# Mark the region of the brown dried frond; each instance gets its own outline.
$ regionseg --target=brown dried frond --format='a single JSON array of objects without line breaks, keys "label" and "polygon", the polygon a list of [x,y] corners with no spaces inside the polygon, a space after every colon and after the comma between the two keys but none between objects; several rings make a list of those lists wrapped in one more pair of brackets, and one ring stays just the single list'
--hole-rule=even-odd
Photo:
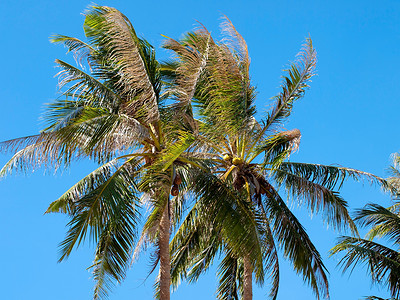
[{"label": "brown dried frond", "polygon": [[20,149],[5,165],[0,172],[0,176],[4,176],[10,174],[14,171],[19,171],[26,172],[29,170],[34,171],[38,168],[52,169],[57,170],[61,164],[68,164],[72,158],[78,159],[82,154],[81,152],[77,151],[77,147],[63,143],[60,139],[57,138],[55,133],[42,133],[42,134],[35,136],[3,142],[2,145],[8,145],[11,149],[16,150]]},{"label": "brown dried frond", "polygon": [[225,34],[224,42],[232,49],[234,53],[238,55],[244,67],[245,72],[247,77],[249,73],[250,57],[249,59],[248,49],[247,45],[244,39],[238,32],[228,17],[224,15],[223,20],[224,20],[221,24],[222,33]]},{"label": "brown dried frond", "polygon": [[294,129],[290,130],[279,133],[279,135],[283,136],[291,143],[292,151],[293,152],[297,151],[299,148],[299,146],[301,138],[301,133],[299,129]]}]

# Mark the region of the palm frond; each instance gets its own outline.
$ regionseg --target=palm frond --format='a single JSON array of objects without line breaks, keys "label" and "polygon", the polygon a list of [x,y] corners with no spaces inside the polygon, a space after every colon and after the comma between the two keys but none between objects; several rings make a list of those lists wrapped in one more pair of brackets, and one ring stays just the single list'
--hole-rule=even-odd
[{"label": "palm frond", "polygon": [[400,218],[398,214],[394,213],[388,209],[376,204],[371,203],[362,209],[357,210],[355,214],[356,216],[355,220],[360,222],[362,226],[367,226],[371,225],[373,226],[368,235],[368,238],[372,240],[373,238],[378,237],[387,237],[395,243],[400,245]]},{"label": "palm frond", "polygon": [[85,104],[97,107],[103,107],[108,109],[111,111],[116,111],[122,100],[118,94],[110,87],[96,78],[73,66],[61,60],[57,59],[56,62],[62,69],[57,75],[59,78],[59,85],[60,89],[73,83],[63,94],[71,94],[73,98],[77,98],[83,100]]},{"label": "palm frond", "polygon": [[[201,174],[196,177],[196,186],[192,188],[198,199],[199,205],[201,205],[201,213],[204,218],[211,220],[221,228],[221,233],[225,241],[234,252],[239,256],[246,254],[251,256],[256,261],[262,261],[262,256],[260,250],[259,222],[259,218],[251,204],[246,201],[246,197],[238,192],[229,184],[224,182],[215,176],[210,174]],[[260,268],[260,265],[255,266]]]},{"label": "palm frond", "polygon": [[238,259],[233,256],[231,252],[227,252],[224,257],[219,266],[218,272],[219,282],[217,293],[217,300],[239,300],[239,287],[238,281],[240,277],[239,270],[239,264]]},{"label": "palm frond", "polygon": [[119,201],[114,209],[113,214],[107,221],[99,238],[96,250],[94,263],[92,267],[93,277],[96,282],[94,293],[94,299],[103,299],[108,294],[108,290],[112,288],[114,280],[120,283],[125,277],[126,271],[129,266],[132,250],[136,237],[137,212],[132,201]]},{"label": "palm frond", "polygon": [[224,38],[222,42],[227,45],[231,48],[233,53],[239,58],[240,64],[241,69],[243,73],[243,77],[247,79],[249,78],[249,72],[250,60],[248,52],[248,48],[246,43],[244,39],[239,33],[234,26],[227,16],[224,16],[221,25],[222,33],[224,34]]},{"label": "palm frond", "polygon": [[400,261],[398,252],[384,246],[371,241],[352,237],[341,237],[335,247],[331,251],[331,255],[344,251],[346,255],[340,260],[340,264],[342,267],[344,272],[352,266],[352,270],[356,264],[363,263],[367,264],[372,277],[373,281],[387,285],[391,293],[392,297],[398,298],[400,294]]},{"label": "palm frond", "polygon": [[220,250],[222,245],[220,230],[211,222],[203,217],[201,213],[197,208],[197,203],[188,214],[177,232],[171,242],[171,275],[173,287],[177,287],[182,279],[186,279],[190,282],[194,282],[207,270],[217,254]]},{"label": "palm frond", "polygon": [[9,161],[4,166],[0,171],[0,177],[3,177],[14,172],[19,172],[26,173],[29,171],[34,171],[40,168],[51,169],[57,170],[62,164],[68,165],[72,159],[78,159],[82,156],[82,152],[78,151],[73,145],[65,144],[59,139],[55,133],[42,133],[42,134],[15,139],[3,142],[0,143],[0,151],[17,151]]},{"label": "palm frond", "polygon": [[253,152],[250,161],[252,161],[260,154],[264,151],[264,161],[261,166],[264,168],[270,168],[274,169],[279,167],[284,161],[289,158],[290,154],[298,149],[300,141],[301,135],[299,129],[293,129],[295,130],[286,131],[270,136],[266,139],[260,142],[256,145],[254,145],[254,149],[250,149]]},{"label": "palm frond", "polygon": [[211,35],[205,30],[200,30],[192,34],[188,34],[183,43],[169,38],[164,44],[164,48],[169,49],[175,52],[179,59],[179,67],[175,68],[174,83],[168,91],[166,92],[175,95],[177,101],[174,105],[176,117],[181,118],[190,126],[192,130],[197,130],[196,123],[193,118],[193,111],[191,105],[192,98],[194,97],[197,85],[201,77],[206,66],[211,41]]},{"label": "palm frond", "polygon": [[254,274],[258,284],[262,285],[264,282],[264,278],[268,273],[271,280],[271,289],[269,295],[272,300],[276,300],[278,293],[280,277],[279,265],[279,261],[276,244],[275,243],[273,233],[271,229],[271,225],[269,220],[264,210],[264,207],[261,202],[259,207],[260,207],[262,211],[264,228],[264,233],[262,237],[263,241],[262,242],[263,251],[262,249],[264,265],[264,270],[263,274],[258,273]]},{"label": "palm frond", "polygon": [[263,233],[259,226],[259,220],[245,202],[241,201],[242,196],[216,177],[206,173],[199,173],[191,182],[196,182],[195,186],[189,187],[189,190],[193,191],[198,200],[183,222],[172,241],[171,246],[173,255],[172,264],[172,277],[175,286],[184,278],[194,282],[200,275],[206,271],[217,253],[225,247],[229,247],[236,256],[250,255],[254,261],[254,270],[261,282],[264,276],[263,255],[260,251]]},{"label": "palm frond", "polygon": [[138,38],[129,20],[121,13],[117,9],[106,7],[92,6],[85,14],[85,20],[84,27],[86,35],[90,42],[101,50],[104,50],[108,59],[118,66],[118,81],[115,85],[121,93],[121,97],[125,99],[125,103],[124,111],[131,116],[141,120],[151,122],[159,120],[158,99],[159,84],[158,80],[157,71],[158,66],[154,56],[154,52],[147,42]]},{"label": "palm frond", "polygon": [[[132,171],[137,166],[137,161],[130,159],[117,168],[113,167],[114,171],[110,171],[113,164],[106,165],[85,177],[61,197],[51,204],[47,212],[58,212],[71,211],[71,220],[68,224],[69,229],[66,238],[60,245],[60,262],[69,256],[74,247],[78,247],[88,234],[91,241],[98,243],[106,223],[116,217],[115,213],[118,212],[118,206],[132,206],[137,215],[137,201],[136,196],[137,190]],[[67,207],[70,202],[73,202],[73,206]]]},{"label": "palm frond", "polygon": [[360,181],[365,180],[371,184],[376,184],[382,187],[384,190],[393,191],[393,187],[384,179],[380,177],[367,172],[354,169],[330,165],[330,166],[318,164],[299,163],[291,162],[286,162],[281,164],[280,169],[300,176],[306,179],[320,184],[329,189],[334,189],[332,188],[340,189],[344,181],[348,178],[350,178],[356,181]]},{"label": "palm frond", "polygon": [[219,136],[226,134],[234,134],[248,125],[255,112],[255,108],[253,104],[255,96],[255,89],[251,86],[249,76],[244,72],[241,60],[227,45],[223,44],[210,43],[207,64],[205,68],[204,75],[199,83],[195,95],[194,103],[198,109],[198,114],[201,120],[204,121],[202,130],[212,136],[214,135]]},{"label": "palm frond", "polygon": [[68,52],[73,52],[75,60],[78,64],[82,67],[83,60],[86,60],[89,65],[91,60],[90,57],[91,53],[96,52],[96,49],[95,49],[90,45],[76,38],[57,34],[50,37],[50,41],[53,43],[62,43],[68,48]]},{"label": "palm frond", "polygon": [[309,82],[314,74],[316,62],[316,52],[313,46],[311,38],[307,38],[305,43],[304,43],[301,51],[297,56],[297,61],[291,64],[290,68],[287,70],[288,74],[283,77],[282,92],[275,97],[275,103],[264,122],[265,130],[271,130],[271,127],[279,125],[290,115],[295,101],[303,97],[305,91],[309,86]]},{"label": "palm frond", "polygon": [[263,206],[271,221],[273,227],[272,232],[282,248],[284,252],[284,256],[291,261],[296,272],[302,274],[304,281],[308,283],[315,293],[318,299],[321,295],[329,297],[328,284],[326,269],[319,253],[311,241],[303,227],[297,219],[288,208],[277,192],[271,186],[266,198],[263,202]]},{"label": "palm frond", "polygon": [[[138,206],[137,192],[132,172],[135,164],[132,165],[132,160],[128,160],[113,172],[110,171],[112,164],[103,167],[87,176],[55,202],[51,204],[47,212],[70,212],[71,220],[67,225],[69,229],[65,239],[60,245],[60,261],[66,259],[71,253],[73,249],[78,247],[86,238],[97,244],[94,263],[91,267],[96,284],[94,292],[94,299],[104,298],[109,290],[113,285],[113,280],[120,282],[125,276],[136,237],[136,226],[139,215]],[[65,202],[73,203],[69,207]]]},{"label": "palm frond", "polygon": [[70,148],[70,151],[81,152],[90,157],[100,162],[106,161],[119,152],[133,148],[138,142],[142,142],[149,137],[149,131],[135,119],[123,114],[115,114],[111,113],[107,110],[86,106],[80,109],[76,113],[72,108],[72,113],[68,115],[70,108],[65,106],[64,102],[54,103],[49,107],[47,114],[48,119],[52,122],[48,130],[55,130],[56,139],[63,145]]},{"label": "palm frond", "polygon": [[[332,225],[338,229],[342,229],[347,226],[356,234],[358,234],[357,228],[347,210],[348,204],[339,194],[331,189],[338,180],[335,176],[337,173],[333,173],[332,177],[329,177],[330,173],[320,174],[322,176],[318,178],[318,173],[309,172],[316,177],[307,176],[310,175],[299,172],[295,172],[297,170],[290,167],[294,166],[290,163],[283,163],[279,168],[275,170],[274,177],[277,183],[285,187],[289,195],[296,199],[303,199],[311,210],[313,212],[321,212],[327,223]],[[313,166],[309,166],[311,170],[315,170]]]}]

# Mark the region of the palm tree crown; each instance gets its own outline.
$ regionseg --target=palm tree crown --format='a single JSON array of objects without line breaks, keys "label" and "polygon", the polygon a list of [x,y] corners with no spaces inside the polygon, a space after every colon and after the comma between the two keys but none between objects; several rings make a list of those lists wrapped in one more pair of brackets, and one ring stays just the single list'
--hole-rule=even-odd
[{"label": "palm tree crown", "polygon": [[[283,250],[284,256],[292,262],[295,269],[313,289],[317,296],[323,295],[328,296],[328,283],[325,268],[318,252],[300,223],[287,206],[276,189],[283,186],[289,194],[296,199],[303,198],[312,212],[322,212],[327,222],[337,228],[349,227],[355,233],[356,228],[347,210],[347,202],[336,192],[348,176],[357,180],[364,176],[387,187],[385,180],[371,174],[348,168],[311,164],[288,162],[289,155],[298,147],[301,135],[299,129],[284,130],[283,123],[290,115],[295,101],[303,97],[315,69],[316,55],[311,39],[307,39],[296,61],[288,70],[282,84],[282,90],[274,99],[272,108],[264,119],[257,123],[255,116],[255,89],[251,84],[249,69],[250,61],[245,41],[226,17],[222,26],[225,36],[222,42],[216,42],[204,27],[188,34],[180,41],[169,39],[164,46],[174,51],[178,62],[168,64],[174,72],[171,81],[182,81],[188,69],[196,70],[196,88],[192,99],[181,97],[180,107],[197,119],[186,122],[199,132],[197,139],[201,141],[213,163],[212,175],[206,174],[206,178],[199,176],[191,180],[196,183],[193,187],[197,202],[182,224],[172,242],[173,259],[172,264],[173,283],[178,284],[181,279],[196,280],[209,266],[218,253],[224,253],[219,269],[220,284],[217,295],[219,299],[238,299],[240,292],[245,300],[251,299],[251,290],[246,292],[246,282],[251,281],[253,271],[258,282],[262,283],[267,272],[272,274],[273,287],[271,291],[272,298],[276,299],[279,283],[279,268],[277,252],[278,244]],[[241,227],[246,225],[246,234],[235,228],[231,208],[234,207]],[[197,68],[187,66],[194,62]]]},{"label": "palm tree crown", "polygon": [[[95,258],[92,268],[96,286],[94,292],[95,299],[106,296],[114,281],[120,281],[124,278],[135,248],[151,243],[157,245],[156,262],[160,261],[160,299],[169,299],[170,280],[169,247],[171,208],[179,204],[178,190],[186,184],[180,173],[191,166],[198,165],[187,150],[194,142],[193,134],[180,128],[173,119],[182,113],[173,106],[166,105],[162,93],[161,67],[155,58],[155,50],[146,40],[138,38],[132,25],[124,15],[114,8],[93,6],[85,14],[84,30],[88,43],[72,37],[57,35],[50,40],[55,43],[62,43],[71,51],[82,69],[60,60],[55,61],[61,69],[59,73],[61,97],[48,105],[44,117],[48,125],[39,135],[4,142],[0,146],[6,150],[19,150],[1,171],[2,175],[18,170],[26,171],[41,166],[58,168],[62,164],[68,165],[73,161],[87,156],[102,165],[73,186],[57,200],[50,204],[47,212],[61,212],[70,215],[69,229],[65,239],[60,245],[60,261],[68,257],[73,249],[86,239],[96,242]],[[138,224],[143,199],[149,200],[152,209],[145,223],[139,245]],[[86,73],[83,68],[88,68],[90,72]],[[175,197],[170,200],[169,193]]]}]

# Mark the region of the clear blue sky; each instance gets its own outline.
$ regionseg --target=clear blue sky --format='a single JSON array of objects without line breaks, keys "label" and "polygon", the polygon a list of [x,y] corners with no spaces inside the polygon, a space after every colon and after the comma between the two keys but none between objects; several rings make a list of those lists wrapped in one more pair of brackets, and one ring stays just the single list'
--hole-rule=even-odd
[{"label": "clear blue sky", "polygon": [[[268,99],[279,91],[281,71],[295,56],[305,38],[310,34],[318,53],[317,74],[305,98],[296,104],[291,120],[285,125],[287,129],[299,128],[302,133],[300,151],[291,157],[293,161],[343,165],[375,173],[384,177],[390,154],[400,150],[398,114],[400,110],[400,1],[395,1],[335,1],[169,1],[97,1],[98,4],[116,7],[129,17],[139,35],[146,37],[158,50],[163,40],[160,34],[178,38],[184,32],[192,29],[197,19],[218,36],[220,15],[226,14],[247,41],[252,61],[251,71],[253,83],[258,87],[258,110],[261,116],[269,104]],[[27,176],[11,176],[0,182],[0,266],[1,298],[9,300],[51,300],[90,299],[93,285],[90,273],[86,270],[93,258],[93,248],[85,245],[72,254],[70,260],[57,264],[57,245],[64,238],[67,219],[62,215],[42,215],[47,206],[93,167],[90,163],[79,162],[63,173],[43,175],[42,169]],[[0,4],[1,71],[0,76],[0,140],[35,134],[42,128],[39,118],[43,104],[56,97],[55,58],[72,61],[72,56],[66,57],[64,47],[49,44],[48,36],[57,33],[83,38],[83,17],[80,13],[91,3],[84,1],[18,1],[2,0]],[[389,296],[385,290],[372,287],[365,268],[357,267],[352,276],[342,274],[336,266],[338,257],[328,258],[328,252],[338,234],[325,226],[317,215],[312,218],[305,209],[300,209],[295,202],[292,207],[305,226],[323,256],[330,273],[331,299],[360,299],[366,295]],[[150,268],[148,258],[144,254],[130,271],[125,282],[114,289],[109,299],[151,299],[153,279],[144,280]],[[389,204],[389,198],[376,187],[349,182],[343,188],[343,195],[353,209],[372,201],[385,205]],[[290,266],[282,261],[281,284],[278,299],[314,299],[310,289],[295,275]],[[213,299],[216,285],[215,270],[211,270],[197,285],[182,285],[171,299]],[[269,288],[255,290],[254,299],[265,299]],[[0,165],[4,164],[11,155],[0,155]],[[159,58],[166,58],[168,54],[159,50]]]}]

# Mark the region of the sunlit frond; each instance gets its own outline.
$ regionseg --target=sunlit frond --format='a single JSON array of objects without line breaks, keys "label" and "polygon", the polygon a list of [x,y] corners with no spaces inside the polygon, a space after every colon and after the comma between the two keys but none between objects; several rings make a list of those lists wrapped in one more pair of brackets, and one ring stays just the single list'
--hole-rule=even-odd
[{"label": "sunlit frond", "polygon": [[211,43],[209,48],[207,64],[205,68],[205,75],[202,79],[195,94],[194,104],[198,107],[198,111],[200,118],[204,121],[202,130],[212,136],[218,136],[222,134],[234,134],[248,125],[255,112],[255,108],[253,104],[255,96],[255,88],[251,86],[249,76],[243,72],[240,60],[232,51],[229,47],[223,44],[219,44]]},{"label": "sunlit frond", "polygon": [[357,229],[347,209],[348,205],[346,201],[336,192],[328,188],[324,185],[314,178],[314,182],[310,177],[302,177],[301,174],[293,173],[283,167],[282,169],[276,169],[275,178],[279,185],[283,185],[286,189],[289,195],[290,195],[295,199],[303,199],[307,204],[311,211],[316,212],[320,212],[323,216],[328,224],[333,225],[336,229],[341,229],[347,226],[357,235]]},{"label": "sunlit frond", "polygon": [[250,161],[251,161],[264,151],[264,159],[263,168],[270,168],[274,169],[279,167],[284,161],[289,158],[290,154],[298,149],[300,141],[301,135],[299,129],[293,129],[295,130],[286,131],[270,136],[266,139],[261,141],[255,145],[253,151]]},{"label": "sunlit frond", "polygon": [[400,219],[399,215],[393,212],[389,209],[383,207],[377,204],[370,203],[362,209],[357,210],[355,214],[356,216],[355,220],[359,222],[363,226],[373,226],[367,236],[371,240],[376,237],[385,237],[397,244],[400,244]]},{"label": "sunlit frond", "polygon": [[114,280],[120,282],[125,276],[136,238],[136,225],[139,217],[137,191],[134,171],[138,165],[138,159],[132,158],[127,160],[118,166],[116,160],[110,162],[91,173],[76,184],[57,200],[50,205],[47,212],[61,212],[69,214],[71,221],[67,224],[69,228],[65,239],[60,245],[60,262],[68,257],[74,248],[78,247],[85,239],[97,244],[96,254],[93,266],[91,266],[96,284],[94,294],[94,299],[104,298],[113,285]]},{"label": "sunlit frond", "polygon": [[96,107],[101,107],[109,109],[111,111],[115,111],[122,101],[121,96],[119,95],[104,83],[94,77],[75,67],[67,63],[57,59],[56,62],[63,70],[58,73],[59,81],[59,87],[69,86],[67,90],[62,93],[67,94],[71,94],[73,98],[77,98],[89,105]]},{"label": "sunlit frond", "polygon": [[28,173],[26,172],[34,171],[40,168],[57,170],[62,164],[68,165],[72,159],[78,159],[83,154],[78,151],[74,145],[65,144],[57,138],[56,134],[52,133],[43,133],[38,135],[15,139],[0,143],[0,151],[16,151],[12,158],[8,161],[0,171],[0,177],[17,172]]},{"label": "sunlit frond", "polygon": [[193,114],[191,102],[195,94],[196,88],[206,66],[211,41],[212,43],[211,35],[205,29],[192,34],[188,34],[184,42],[179,42],[170,38],[164,43],[164,47],[173,51],[176,53],[179,60],[179,65],[175,70],[175,78],[174,83],[168,91],[168,93],[174,94],[177,100],[178,101],[174,104],[176,117],[183,118],[186,123],[190,126],[192,130],[197,130],[196,123],[193,118]]},{"label": "sunlit frond", "polygon": [[232,50],[232,51],[239,59],[244,78],[249,79],[249,72],[250,60],[247,45],[243,37],[239,33],[234,26],[227,16],[224,16],[221,25],[222,32],[224,36],[223,42],[229,46]]},{"label": "sunlit frond", "polygon": [[124,111],[131,116],[144,121],[151,121],[159,120],[158,99],[159,84],[157,75],[155,71],[158,67],[154,58],[154,54],[148,43],[138,38],[130,22],[124,15],[114,8],[106,7],[92,6],[85,14],[85,20],[84,27],[86,35],[90,42],[105,52],[106,57],[116,65],[118,65],[118,80],[115,84],[120,93],[120,97],[125,99],[125,104]]},{"label": "sunlit frond", "polygon": [[300,53],[298,54],[296,62],[293,63],[287,71],[287,75],[283,77],[282,92],[275,97],[275,103],[264,122],[265,130],[271,130],[272,128],[282,124],[291,113],[295,101],[303,97],[305,90],[309,87],[309,83],[314,74],[316,63],[316,52],[313,46],[311,38],[307,38]]},{"label": "sunlit frond", "polygon": [[348,178],[358,181],[366,181],[370,184],[376,184],[382,187],[385,190],[393,191],[393,187],[389,185],[385,179],[367,172],[354,169],[330,165],[330,166],[318,164],[299,163],[291,162],[286,162],[281,164],[279,169],[285,171],[293,173],[313,182],[318,183],[329,189],[340,189],[344,181]]},{"label": "sunlit frond", "polygon": [[83,61],[86,60],[86,61],[90,66],[90,54],[97,51],[92,46],[76,38],[58,34],[50,37],[50,41],[53,43],[62,43],[68,48],[68,52],[73,52],[74,56],[76,62],[83,67]]}]

